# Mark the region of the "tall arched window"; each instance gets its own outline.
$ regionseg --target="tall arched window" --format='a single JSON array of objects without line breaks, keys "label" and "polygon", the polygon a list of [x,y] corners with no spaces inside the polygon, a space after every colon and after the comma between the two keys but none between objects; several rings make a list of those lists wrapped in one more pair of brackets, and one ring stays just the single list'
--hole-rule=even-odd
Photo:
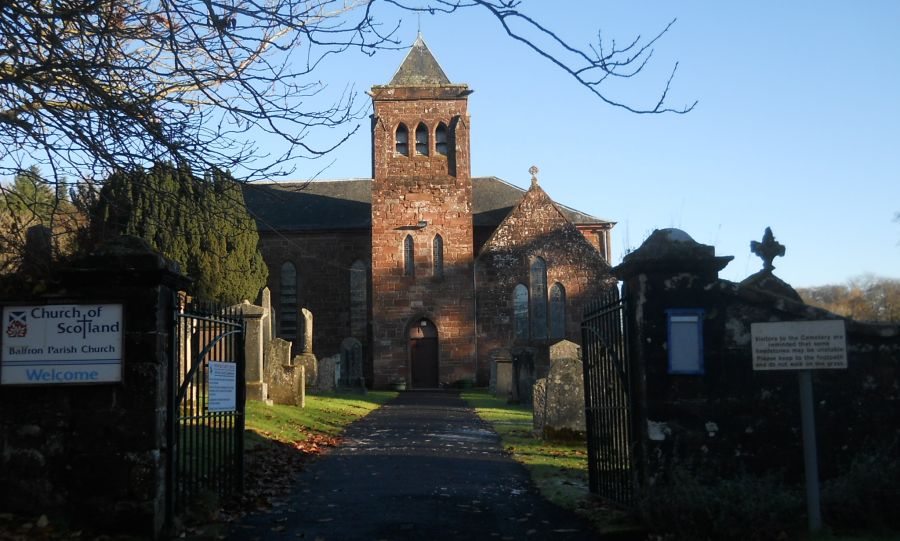
[{"label": "tall arched window", "polygon": [[417,127],[415,133],[415,142],[416,154],[426,156],[428,155],[428,140],[429,136],[427,127],[424,123],[420,123]]},{"label": "tall arched window", "polygon": [[409,135],[408,128],[402,123],[397,126],[395,137],[395,146],[397,154],[407,156],[409,155]]},{"label": "tall arched window", "polygon": [[415,276],[414,244],[413,239],[411,235],[407,235],[404,241],[404,276]]},{"label": "tall arched window", "polygon": [[298,308],[297,297],[297,282],[296,269],[293,263],[289,262],[285,262],[281,267],[280,272],[280,281],[279,312],[277,320],[280,327],[280,337],[286,340],[294,340],[297,336]]},{"label": "tall arched window", "polygon": [[529,313],[528,288],[523,284],[519,284],[514,287],[513,296],[514,334],[516,339],[528,339],[529,333]]},{"label": "tall arched window", "polygon": [[539,257],[533,261],[530,271],[531,322],[531,335],[532,339],[547,339],[547,270],[545,261]]},{"label": "tall arched window", "polygon": [[442,238],[438,233],[433,240],[433,276],[438,278],[443,277],[443,242]]},{"label": "tall arched window", "polygon": [[352,336],[365,338],[366,334],[367,320],[367,276],[365,262],[358,260],[352,264],[350,271],[350,324]]},{"label": "tall arched window", "polygon": [[551,339],[563,339],[566,335],[566,321],[565,304],[566,300],[564,287],[558,281],[550,288],[550,335]]},{"label": "tall arched window", "polygon": [[448,138],[448,128],[442,121],[435,130],[435,149],[437,154],[447,156],[449,151]]}]

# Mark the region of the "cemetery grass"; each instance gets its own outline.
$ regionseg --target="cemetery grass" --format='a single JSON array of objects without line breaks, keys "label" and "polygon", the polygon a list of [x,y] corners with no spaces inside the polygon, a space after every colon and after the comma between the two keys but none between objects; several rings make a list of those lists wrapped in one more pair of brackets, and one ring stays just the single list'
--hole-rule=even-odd
[{"label": "cemetery grass", "polygon": [[604,505],[590,494],[588,488],[587,449],[585,441],[571,441],[567,442],[545,441],[534,436],[532,430],[532,409],[526,405],[509,404],[505,399],[494,397],[484,390],[463,391],[461,395],[483,420],[488,422],[501,439],[504,450],[515,460],[524,465],[529,472],[533,482],[543,497],[561,507],[569,509],[588,519],[599,533],[612,536],[633,534],[639,536],[643,530],[638,522],[628,514],[616,508]]}]

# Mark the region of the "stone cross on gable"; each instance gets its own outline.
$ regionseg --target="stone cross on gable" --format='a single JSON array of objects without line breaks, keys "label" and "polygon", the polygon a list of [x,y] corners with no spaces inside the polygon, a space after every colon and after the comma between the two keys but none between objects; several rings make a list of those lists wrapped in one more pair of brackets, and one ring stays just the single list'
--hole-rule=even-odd
[{"label": "stone cross on gable", "polygon": [[786,247],[776,241],[770,227],[766,227],[762,242],[750,241],[751,252],[760,257],[763,261],[764,265],[763,270],[770,273],[775,268],[772,263],[775,257],[780,256],[785,256]]},{"label": "stone cross on gable", "polygon": [[533,165],[529,168],[528,172],[532,175],[531,180],[532,185],[534,185],[538,184],[537,174],[539,173],[539,169],[537,166]]}]

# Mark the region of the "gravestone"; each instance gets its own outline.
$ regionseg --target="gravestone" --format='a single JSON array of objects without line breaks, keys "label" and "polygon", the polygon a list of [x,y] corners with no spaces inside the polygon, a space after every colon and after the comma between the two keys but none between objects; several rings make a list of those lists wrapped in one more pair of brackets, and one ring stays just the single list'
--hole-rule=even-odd
[{"label": "gravestone", "polygon": [[356,339],[351,337],[343,340],[341,346],[340,377],[340,381],[342,385],[350,387],[364,387],[362,344]]},{"label": "gravestone", "polygon": [[268,388],[268,399],[277,404],[294,405],[303,405],[305,394],[304,367],[292,365],[290,361],[291,342],[276,338],[271,341],[266,349],[266,381]]},{"label": "gravestone", "polygon": [[540,392],[544,396],[534,398],[534,426],[546,439],[583,439],[586,429],[585,424],[583,374],[583,366],[580,357],[580,346],[571,342],[564,341],[551,346],[551,363],[549,373],[543,384],[535,386],[535,393]]},{"label": "gravestone", "polygon": [[305,369],[306,385],[310,387],[314,386],[317,382],[318,378],[318,363],[313,351],[313,315],[311,311],[303,307],[300,311],[300,318],[303,328],[302,353],[294,357],[293,361],[293,365],[298,366],[303,366]]},{"label": "gravestone", "polygon": [[532,400],[532,388],[536,380],[535,373],[535,350],[528,348],[520,348],[512,351],[512,371],[513,375],[512,380],[512,392],[511,401],[515,403],[530,403]]},{"label": "gravestone", "polygon": [[340,353],[332,356],[321,359],[318,363],[318,371],[316,388],[319,390],[334,390],[337,386],[339,374],[339,369],[341,358]]},{"label": "gravestone", "polygon": [[490,388],[491,392],[494,396],[505,397],[510,397],[512,390],[512,378],[513,374],[512,367],[512,357],[510,351],[506,349],[498,349],[491,352],[491,375]]},{"label": "gravestone", "polygon": [[546,418],[546,392],[547,378],[540,378],[535,383],[533,390],[533,432],[538,436],[542,436]]}]

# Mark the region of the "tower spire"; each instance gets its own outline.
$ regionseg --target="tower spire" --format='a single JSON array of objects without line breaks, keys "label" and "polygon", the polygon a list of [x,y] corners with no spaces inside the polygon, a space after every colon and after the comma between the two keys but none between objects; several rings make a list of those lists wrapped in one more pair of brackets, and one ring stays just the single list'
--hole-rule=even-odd
[{"label": "tower spire", "polygon": [[416,39],[404,60],[390,82],[388,86],[412,86],[435,85],[447,85],[452,84],[435,58],[428,48],[422,36],[421,31],[419,31]]}]

